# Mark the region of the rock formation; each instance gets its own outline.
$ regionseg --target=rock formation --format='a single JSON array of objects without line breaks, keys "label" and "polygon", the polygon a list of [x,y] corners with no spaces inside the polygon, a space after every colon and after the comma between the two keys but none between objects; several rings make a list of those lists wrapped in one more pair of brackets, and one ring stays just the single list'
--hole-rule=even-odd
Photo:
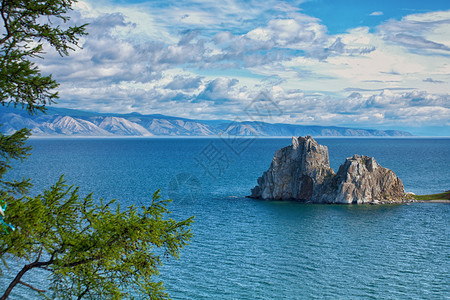
[{"label": "rock formation", "polygon": [[283,200],[294,199],[307,201],[318,196],[318,192],[321,188],[322,184],[326,178],[335,175],[329,164],[328,150],[326,146],[319,145],[315,140],[308,136],[307,138],[299,137],[300,138],[293,137],[291,146],[285,147],[280,150],[276,151],[274,158],[268,171],[264,172],[263,176],[258,179],[258,185],[252,191],[252,197],[257,198]]},{"label": "rock formation", "polygon": [[292,138],[292,145],[281,149],[276,152],[270,167],[258,180],[258,184],[252,191],[251,198],[278,200],[295,200],[304,202],[319,203],[362,204],[369,203],[373,204],[384,203],[397,203],[406,201],[405,192],[402,182],[391,170],[381,167],[372,157],[356,155],[347,159],[340,167],[336,175],[330,166],[327,146],[319,145],[311,136]]},{"label": "rock formation", "polygon": [[336,175],[324,184],[318,198],[320,202],[329,203],[352,204],[364,204],[395,203],[407,201],[403,185],[401,181],[392,170],[380,166],[373,157],[356,155],[347,159],[340,167]]}]

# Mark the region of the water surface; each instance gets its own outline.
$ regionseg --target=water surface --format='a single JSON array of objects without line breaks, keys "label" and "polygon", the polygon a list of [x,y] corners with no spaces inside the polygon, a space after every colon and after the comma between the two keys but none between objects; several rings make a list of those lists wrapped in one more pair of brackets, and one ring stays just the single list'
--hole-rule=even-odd
[{"label": "water surface", "polygon": [[[161,277],[173,299],[322,299],[327,298],[450,299],[450,204],[426,204],[366,206],[305,205],[291,202],[261,201],[246,198],[257,179],[269,166],[275,150],[290,144],[290,139],[245,139],[236,141],[216,139],[152,139],[35,139],[30,142],[34,147],[33,154],[27,162],[16,168],[14,175],[31,177],[36,186],[35,192],[54,183],[63,172],[68,182],[80,186],[82,194],[95,191],[94,197],[107,199],[116,198],[124,205],[147,203],[156,189],[161,188],[164,196],[174,198],[170,207],[176,220],[196,215],[192,229],[195,235],[191,244],[182,251],[181,259],[166,261]],[[382,166],[392,169],[402,180],[407,191],[421,194],[441,192],[450,188],[450,139],[371,139],[328,138],[316,140],[329,148],[331,166],[336,170],[346,157],[358,154],[374,156]],[[14,294],[17,299],[30,297],[29,291],[21,289]],[[34,280],[44,280],[42,275]]]}]

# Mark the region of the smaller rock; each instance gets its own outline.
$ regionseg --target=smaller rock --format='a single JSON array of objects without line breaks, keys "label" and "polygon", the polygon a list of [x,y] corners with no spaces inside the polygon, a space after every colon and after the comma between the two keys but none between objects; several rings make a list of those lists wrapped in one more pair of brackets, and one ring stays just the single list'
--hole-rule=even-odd
[{"label": "smaller rock", "polygon": [[[335,177],[329,183],[325,183],[324,190],[324,194],[322,197],[322,202],[345,204],[366,204],[376,202],[373,204],[402,202],[405,197],[404,187],[400,179],[396,176],[394,172],[386,168],[380,166],[373,157],[363,156],[355,154],[353,157],[347,159],[340,167]],[[333,191],[332,193],[329,192],[330,187],[326,185],[330,185]]]}]

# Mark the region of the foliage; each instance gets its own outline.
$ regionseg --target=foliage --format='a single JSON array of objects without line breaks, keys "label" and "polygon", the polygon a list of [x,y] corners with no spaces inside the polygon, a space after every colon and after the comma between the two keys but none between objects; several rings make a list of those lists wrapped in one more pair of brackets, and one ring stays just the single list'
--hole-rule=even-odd
[{"label": "foliage", "polygon": [[7,171],[12,169],[11,160],[18,160],[22,161],[28,157],[32,146],[26,146],[26,141],[30,135],[30,131],[28,129],[24,128],[11,135],[6,135],[0,134],[0,199],[5,200],[10,200],[14,199],[13,194],[25,194],[31,186],[29,180],[15,181],[5,181],[3,178]]},{"label": "foliage", "polygon": [[[51,188],[36,196],[30,196],[28,192],[32,185],[28,179],[8,181],[4,178],[14,161],[26,159],[32,147],[25,145],[31,131],[22,129],[11,135],[0,134],[0,202],[7,204],[4,221],[14,225],[15,230],[8,232],[0,228],[0,257],[5,267],[14,259],[24,265],[0,298],[5,300],[17,284],[22,284],[38,292],[45,297],[80,298],[133,298],[128,289],[134,289],[142,296],[153,299],[167,298],[161,282],[153,281],[164,256],[178,257],[180,249],[187,244],[191,236],[189,227],[193,218],[178,222],[166,217],[170,213],[166,207],[169,200],[160,200],[159,191],[154,194],[152,204],[148,207],[129,207],[122,211],[115,201],[95,203],[91,194],[81,199],[76,188],[66,185],[63,177]],[[53,90],[59,85],[50,75],[42,75],[34,61],[43,54],[44,46],[55,49],[61,56],[68,55],[68,51],[78,46],[79,37],[85,34],[85,25],[69,27],[66,23],[71,20],[67,14],[76,0],[0,0],[0,11],[3,27],[0,31],[0,104],[23,107],[31,114],[46,110],[45,106],[55,102],[59,94]],[[49,272],[51,295],[22,281],[23,274],[35,269],[43,269]]]},{"label": "foliage", "polygon": [[78,46],[79,36],[84,35],[86,25],[69,27],[64,25],[71,19],[67,14],[71,9],[71,5],[76,1],[68,0],[1,0],[0,11],[3,23],[2,37],[0,39],[0,101],[3,105],[8,104],[19,105],[33,113],[37,110],[44,110],[46,104],[52,104],[58,96],[57,92],[53,91],[58,85],[51,75],[44,76],[32,60],[39,57],[44,52],[44,43],[55,49],[61,55],[68,55],[68,51]]},{"label": "foliage", "polygon": [[168,200],[160,200],[159,191],[154,194],[150,207],[129,207],[122,211],[116,201],[94,203],[91,194],[80,200],[77,188],[67,186],[62,177],[53,187],[42,194],[32,197],[28,196],[28,190],[31,186],[29,180],[9,181],[3,179],[7,171],[12,168],[12,161],[26,159],[30,147],[25,144],[30,132],[23,128],[10,136],[0,135],[0,199],[8,203],[5,221],[14,224],[17,230],[9,232],[0,229],[0,257],[6,268],[13,257],[24,263],[23,267],[5,291],[1,299],[5,299],[17,284],[23,284],[39,292],[45,292],[22,281],[22,277],[26,272],[39,268],[49,271],[53,296],[65,298],[132,298],[129,289],[153,299],[162,299],[167,297],[161,282],[154,282],[153,276],[159,274],[158,269],[162,262],[162,256],[178,258],[180,249],[187,244],[192,235],[189,228],[193,218],[178,222],[165,217],[170,213],[167,208]]},{"label": "foliage", "polygon": [[7,172],[7,171],[12,169],[11,160],[18,160],[22,161],[26,159],[31,148],[30,146],[26,146],[25,143],[30,134],[28,129],[24,128],[8,136],[0,134],[0,215],[0,220],[1,224],[0,231],[5,230],[8,234],[8,228],[14,229],[14,226],[6,222],[5,221],[5,215],[3,211],[7,206],[8,204],[15,201],[15,195],[25,195],[31,186],[30,180],[25,179],[20,181],[14,180],[10,181],[2,179]]},{"label": "foliage", "polygon": [[[152,204],[148,207],[143,206],[139,208],[132,206],[122,211],[116,201],[94,203],[91,194],[81,200],[78,195],[78,189],[67,186],[62,178],[50,189],[35,197],[26,197],[21,201],[13,202],[8,213],[8,220],[17,226],[17,230],[9,234],[3,233],[0,249],[0,256],[11,255],[29,262],[19,271],[24,273],[35,268],[41,268],[50,271],[51,289],[56,295],[65,299],[86,297],[91,298],[114,299],[133,296],[129,291],[139,292],[140,296],[152,299],[160,299],[168,297],[164,290],[161,282],[154,282],[151,277],[159,274],[158,268],[161,264],[162,256],[178,257],[180,248],[187,244],[191,236],[189,228],[192,218],[179,222],[164,217],[169,213],[166,207],[169,200],[160,200],[159,191],[154,194]],[[19,283],[19,278],[11,283]],[[160,253],[154,249],[161,248]]]}]

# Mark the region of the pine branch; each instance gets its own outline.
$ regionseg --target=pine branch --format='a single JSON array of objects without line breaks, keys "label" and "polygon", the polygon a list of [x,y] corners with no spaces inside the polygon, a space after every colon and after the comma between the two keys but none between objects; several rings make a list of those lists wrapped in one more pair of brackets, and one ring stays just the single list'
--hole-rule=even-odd
[{"label": "pine branch", "polygon": [[22,281],[17,282],[19,283],[30,288],[35,291],[40,292],[38,293],[43,293],[47,292],[45,290],[41,290],[36,288],[29,284]]}]

